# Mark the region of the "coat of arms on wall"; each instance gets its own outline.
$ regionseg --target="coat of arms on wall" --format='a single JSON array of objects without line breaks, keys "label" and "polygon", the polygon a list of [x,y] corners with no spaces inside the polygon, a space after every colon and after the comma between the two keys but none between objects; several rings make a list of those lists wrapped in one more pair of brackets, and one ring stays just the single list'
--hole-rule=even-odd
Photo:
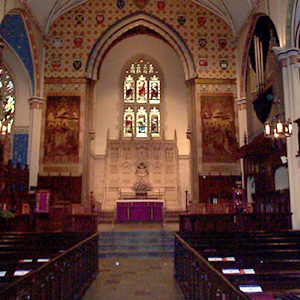
[{"label": "coat of arms on wall", "polygon": [[186,16],[183,14],[179,14],[177,18],[178,24],[183,26],[186,22]]},{"label": "coat of arms on wall", "polygon": [[150,0],[133,0],[134,4],[140,9],[144,9],[144,8],[149,1]]},{"label": "coat of arms on wall", "polygon": [[229,64],[227,59],[223,58],[224,59],[220,59],[219,63],[220,67],[222,70],[226,70],[227,69]]},{"label": "coat of arms on wall", "polygon": [[227,44],[227,38],[225,37],[219,37],[218,40],[218,44],[219,48],[223,49],[226,48]]},{"label": "coat of arms on wall", "polygon": [[79,127],[80,105],[80,96],[48,96],[47,100],[46,117],[44,147],[44,156],[43,163],[78,163],[79,159]]},{"label": "coat of arms on wall", "polygon": [[237,145],[235,134],[234,115],[234,100],[232,96],[218,96],[201,96],[201,114],[203,133],[202,143],[203,155],[203,163],[218,163],[222,162],[226,163],[235,162],[235,156]]},{"label": "coat of arms on wall", "polygon": [[206,69],[208,66],[208,59],[206,58],[200,58],[199,61],[199,65],[201,68],[202,69]]},{"label": "coat of arms on wall", "polygon": [[51,61],[51,66],[52,70],[57,71],[59,71],[60,70],[62,66],[62,62],[60,57],[53,57]]},{"label": "coat of arms on wall", "polygon": [[157,2],[157,7],[160,11],[161,10],[165,9],[166,5],[166,1],[162,1],[160,0],[158,1]]},{"label": "coat of arms on wall", "polygon": [[73,64],[72,65],[74,69],[75,70],[77,71],[81,69],[82,65],[82,62],[80,58],[76,58],[73,60]]},{"label": "coat of arms on wall", "polygon": [[82,46],[84,42],[84,39],[82,35],[75,35],[73,41],[74,46],[77,48],[83,47]]},{"label": "coat of arms on wall", "polygon": [[208,43],[207,38],[206,36],[198,36],[198,44],[200,48],[205,48],[207,44]]},{"label": "coat of arms on wall", "polygon": [[52,41],[52,45],[55,47],[61,47],[63,44],[63,37],[59,35],[57,35],[53,37]]},{"label": "coat of arms on wall", "polygon": [[123,0],[117,0],[116,4],[118,9],[123,9],[125,5],[125,1]]},{"label": "coat of arms on wall", "polygon": [[95,19],[97,23],[98,25],[99,23],[99,25],[103,23],[105,19],[105,17],[104,13],[100,12],[98,12],[95,17]]},{"label": "coat of arms on wall", "polygon": [[206,16],[204,15],[198,15],[197,17],[197,21],[198,23],[201,27],[205,25],[206,21]]},{"label": "coat of arms on wall", "polygon": [[77,13],[75,16],[75,23],[79,25],[83,23],[84,23],[84,17],[83,13]]}]

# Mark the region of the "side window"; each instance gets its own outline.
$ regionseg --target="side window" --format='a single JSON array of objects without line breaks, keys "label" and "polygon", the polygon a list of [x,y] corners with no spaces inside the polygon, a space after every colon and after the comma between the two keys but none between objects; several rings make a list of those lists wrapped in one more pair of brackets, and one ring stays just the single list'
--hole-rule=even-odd
[{"label": "side window", "polygon": [[0,101],[1,105],[0,110],[0,132],[2,135],[9,134],[11,130],[13,123],[14,119],[15,103],[15,91],[14,84],[7,70],[3,67],[0,71],[0,92],[1,90]]}]

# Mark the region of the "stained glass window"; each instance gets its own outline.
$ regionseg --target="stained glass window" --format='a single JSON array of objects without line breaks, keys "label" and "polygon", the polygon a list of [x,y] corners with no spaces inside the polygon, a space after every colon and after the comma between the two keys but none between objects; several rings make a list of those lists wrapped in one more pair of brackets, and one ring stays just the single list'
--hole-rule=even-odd
[{"label": "stained glass window", "polygon": [[151,62],[140,60],[130,64],[125,73],[123,85],[123,137],[130,137],[142,138],[153,137],[160,137],[161,127],[161,114],[160,110],[161,98],[161,82],[159,73]]},{"label": "stained glass window", "polygon": [[151,77],[149,83],[149,100],[150,104],[155,103],[155,104],[160,102],[160,83],[159,78],[155,75]]},{"label": "stained glass window", "polygon": [[147,101],[148,91],[147,86],[147,82],[146,78],[142,75],[138,77],[137,84],[137,102],[140,103],[146,103]]},{"label": "stained glass window", "polygon": [[0,71],[0,89],[1,93],[0,98],[1,105],[0,110],[0,127],[2,131],[1,134],[5,132],[10,133],[14,119],[15,103],[15,90],[13,82],[7,70],[3,67]]},{"label": "stained glass window", "polygon": [[159,137],[160,135],[160,111],[155,107],[151,109],[150,114],[150,132],[152,137]]},{"label": "stained glass window", "polygon": [[125,109],[124,118],[124,137],[131,137],[133,136],[135,121],[135,117],[134,112],[132,108],[129,107]]},{"label": "stained glass window", "polygon": [[125,80],[124,85],[124,101],[127,103],[134,102],[135,96],[134,89],[135,91],[134,84],[135,83],[132,76],[130,75],[128,75]]},{"label": "stained glass window", "polygon": [[148,129],[148,117],[146,109],[143,107],[139,107],[137,113],[137,118],[136,120],[137,124],[136,125],[137,129],[136,136],[139,137],[147,137]]}]

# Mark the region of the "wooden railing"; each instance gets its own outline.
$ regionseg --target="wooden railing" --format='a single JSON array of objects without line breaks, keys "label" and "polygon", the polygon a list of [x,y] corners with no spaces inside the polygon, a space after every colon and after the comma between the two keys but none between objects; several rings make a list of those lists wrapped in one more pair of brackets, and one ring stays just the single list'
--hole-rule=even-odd
[{"label": "wooden railing", "polygon": [[27,299],[42,300],[71,300],[80,299],[98,272],[98,233],[96,233],[77,244],[35,270],[6,286],[0,292],[0,300],[23,300]]},{"label": "wooden railing", "polygon": [[206,260],[183,240],[179,235],[175,233],[175,248],[174,271],[174,276],[179,283],[186,299],[213,300],[249,300],[250,298],[235,287],[217,270],[210,265]]}]

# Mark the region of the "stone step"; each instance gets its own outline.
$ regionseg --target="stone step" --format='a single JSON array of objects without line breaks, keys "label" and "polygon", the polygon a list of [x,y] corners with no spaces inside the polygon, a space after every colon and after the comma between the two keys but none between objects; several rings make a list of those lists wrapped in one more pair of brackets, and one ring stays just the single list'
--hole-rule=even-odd
[{"label": "stone step", "polygon": [[179,221],[179,214],[183,212],[181,211],[166,211],[165,214],[165,223],[178,223]]},{"label": "stone step", "polygon": [[173,256],[174,248],[174,236],[173,232],[166,232],[162,231],[148,232],[142,231],[144,232],[99,232],[99,257],[166,257]]},{"label": "stone step", "polygon": [[143,244],[139,244],[131,245],[133,244],[113,245],[109,244],[107,245],[103,245],[103,244],[99,246],[99,251],[102,252],[109,252],[113,251],[115,252],[138,251],[142,252],[143,251],[169,251],[167,250],[173,251],[174,247],[173,248],[173,244],[163,244],[157,243],[145,244],[141,243]]},{"label": "stone step", "polygon": [[162,242],[173,242],[174,236],[173,232],[169,231],[142,231],[138,232],[128,231],[116,231],[118,232],[110,231],[107,231],[103,232],[99,232],[99,242],[126,243],[134,243],[138,242],[147,243],[151,243],[159,241]]},{"label": "stone step", "polygon": [[111,224],[113,220],[113,212],[109,211],[101,211],[99,215],[99,223],[102,224]]},{"label": "stone step", "polygon": [[153,251],[129,251],[113,251],[111,252],[99,251],[99,258],[109,258],[128,257],[172,257],[174,256],[174,252],[173,250],[169,251],[163,250],[165,251],[155,251],[151,250]]}]

